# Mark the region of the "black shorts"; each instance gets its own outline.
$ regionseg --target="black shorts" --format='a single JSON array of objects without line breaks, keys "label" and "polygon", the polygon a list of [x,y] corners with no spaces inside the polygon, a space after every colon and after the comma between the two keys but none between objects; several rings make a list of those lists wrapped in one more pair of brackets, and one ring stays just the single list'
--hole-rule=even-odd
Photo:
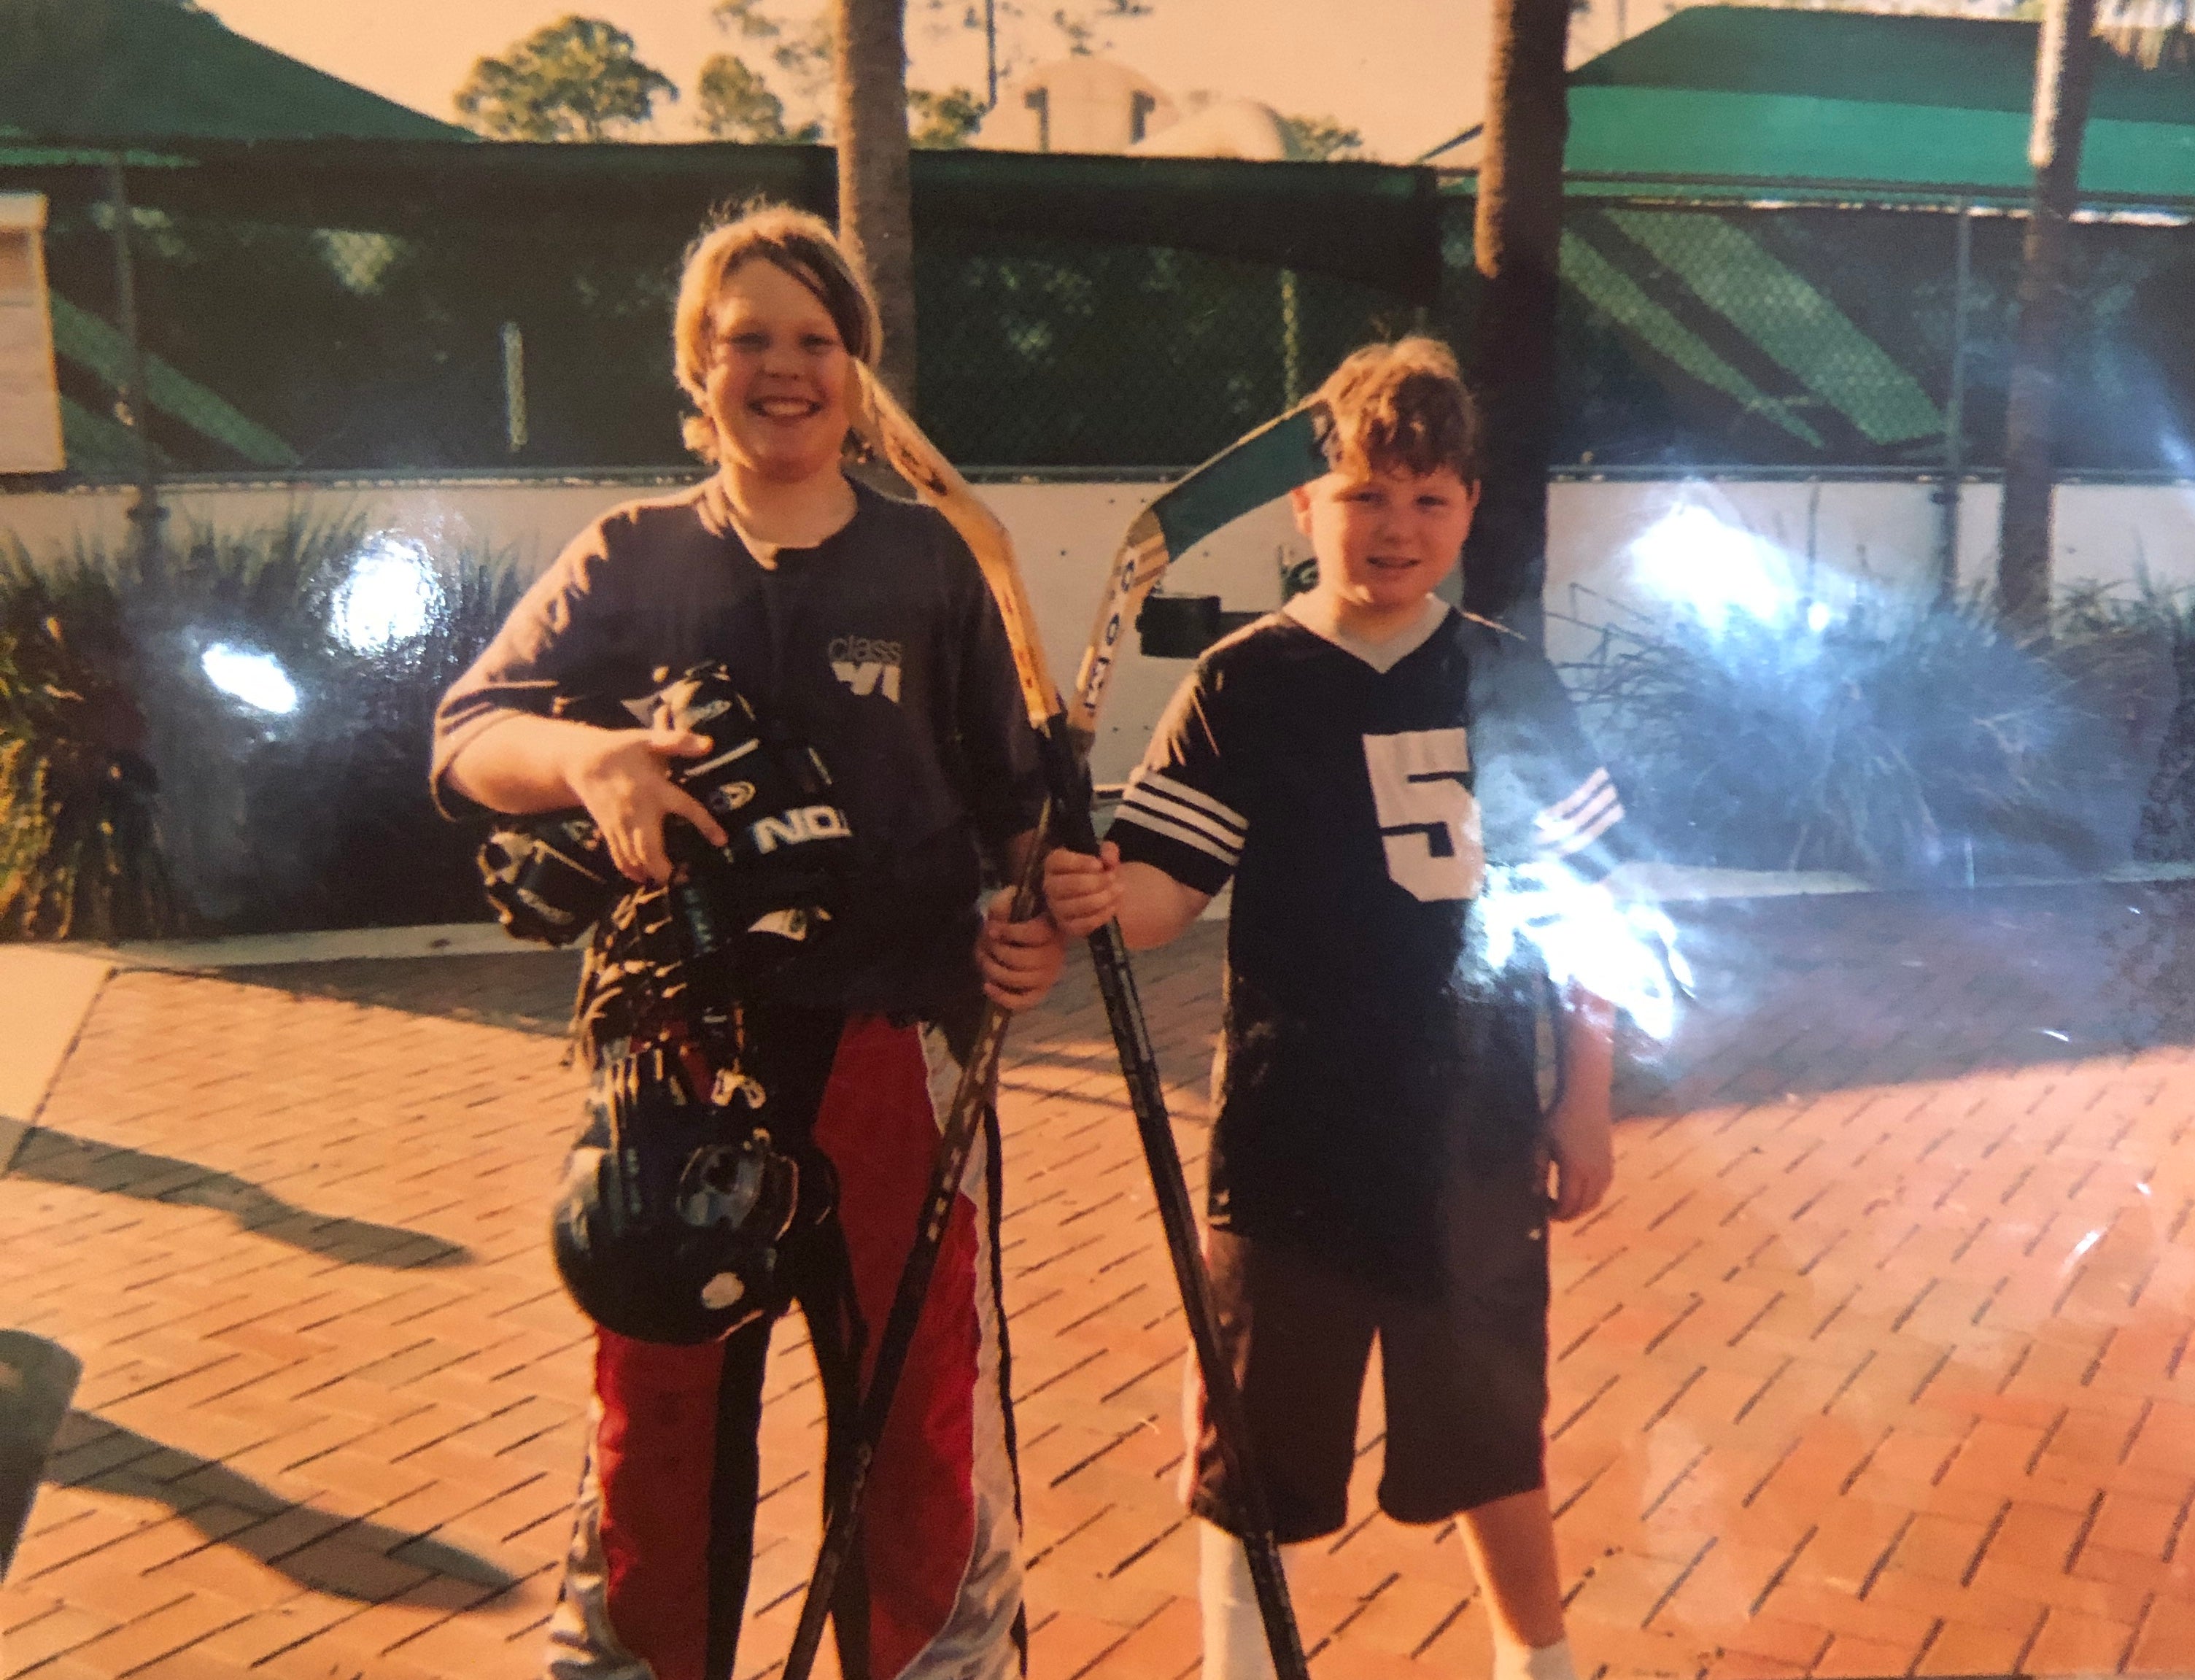
[{"label": "black shorts", "polygon": [[[1544,1174],[1521,1162],[1517,1169],[1456,1189],[1448,1212],[1449,1286],[1443,1299],[1409,1298],[1384,1293],[1293,1246],[1212,1230],[1206,1245],[1223,1339],[1243,1393],[1255,1458],[1278,1541],[1300,1543],[1344,1527],[1361,1396],[1374,1334],[1380,1343],[1386,1424],[1379,1505],[1399,1522],[1425,1524],[1543,1485],[1549,1291]],[[1235,1532],[1218,1444],[1192,1372],[1195,1450],[1187,1499],[1195,1515]]]}]

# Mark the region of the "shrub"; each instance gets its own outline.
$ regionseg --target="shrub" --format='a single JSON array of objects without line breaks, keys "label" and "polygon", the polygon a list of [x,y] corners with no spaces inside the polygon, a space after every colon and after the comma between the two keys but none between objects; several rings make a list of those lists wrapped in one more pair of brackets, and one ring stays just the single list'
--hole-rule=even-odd
[{"label": "shrub", "polygon": [[[82,545],[52,567],[38,568],[19,547],[0,557],[0,642],[12,671],[0,714],[0,843],[9,867],[0,900],[0,936],[120,938],[398,923],[481,914],[466,835],[442,822],[427,801],[424,774],[429,723],[438,695],[491,636],[520,587],[500,556],[464,554],[446,568],[356,519],[319,525],[295,519],[238,535],[198,529],[149,560]],[[416,623],[380,624],[358,598],[362,578],[401,590],[413,578]]]},{"label": "shrub", "polygon": [[0,937],[104,940],[156,935],[178,930],[186,921],[159,843],[153,773],[143,753],[144,725],[130,689],[114,677],[115,664],[89,628],[80,646],[51,596],[11,575],[1,584],[9,611],[0,624]]},{"label": "shrub", "polygon": [[2160,620],[2176,608],[2151,591],[2126,601],[2094,590],[2067,600],[2048,637],[2024,639],[2008,632],[1979,597],[1935,607],[1920,602],[1874,601],[1841,617],[1804,605],[1769,618],[1733,611],[1717,622],[1685,611],[1660,620],[1631,613],[1604,628],[1592,653],[1564,672],[1625,786],[1627,804],[1652,845],[1670,860],[1739,868],[1833,870],[1889,881],[2092,872],[2129,855],[2161,707],[2171,692],[2158,653]]},{"label": "shrub", "polygon": [[2154,770],[2146,785],[2135,844],[2135,856],[2145,861],[2195,861],[2195,597],[2185,593],[2166,597],[2146,591],[2142,627],[2150,644],[2152,660],[2167,664],[2169,680],[2147,686],[2141,695],[2146,705],[2127,720],[2129,728],[2154,727],[2158,738]]}]

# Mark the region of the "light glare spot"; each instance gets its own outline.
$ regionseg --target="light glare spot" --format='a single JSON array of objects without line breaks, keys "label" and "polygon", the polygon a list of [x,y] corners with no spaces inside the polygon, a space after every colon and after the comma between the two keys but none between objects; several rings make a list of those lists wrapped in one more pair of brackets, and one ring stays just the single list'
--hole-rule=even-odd
[{"label": "light glare spot", "polygon": [[285,715],[294,711],[299,700],[297,689],[277,660],[269,655],[233,648],[226,644],[215,644],[205,650],[200,660],[205,674],[216,688],[249,706],[269,714]]},{"label": "light glare spot", "polygon": [[422,544],[388,532],[372,537],[359,552],[332,604],[331,628],[336,636],[355,653],[372,653],[420,636],[427,630],[441,607],[441,584]]},{"label": "light glare spot", "polygon": [[1601,885],[1581,881],[1558,865],[1491,872],[1483,904],[1489,964],[1497,970],[1508,965],[1518,941],[1535,946],[1551,979],[1558,987],[1574,983],[1627,1012],[1642,1033],[1660,1044],[1675,1033],[1679,991],[1692,990],[1691,971],[1678,949],[1676,926],[1656,904],[1620,901]]},{"label": "light glare spot", "polygon": [[1734,612],[1766,624],[1787,618],[1795,595],[1784,555],[1773,545],[1721,520],[1704,506],[1688,503],[1667,514],[1635,538],[1629,548],[1643,585],[1650,592],[1690,609],[1711,631],[1722,632]]}]

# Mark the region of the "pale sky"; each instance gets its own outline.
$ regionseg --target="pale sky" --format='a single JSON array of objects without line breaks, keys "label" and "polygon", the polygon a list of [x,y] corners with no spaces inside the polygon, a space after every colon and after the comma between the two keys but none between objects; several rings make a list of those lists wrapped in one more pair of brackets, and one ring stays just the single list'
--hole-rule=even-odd
[{"label": "pale sky", "polygon": [[[1488,0],[1152,0],[1152,15],[1110,25],[1110,53],[1176,95],[1198,90],[1260,100],[1291,115],[1330,116],[1362,132],[1374,156],[1407,161],[1475,121],[1482,106]],[[663,114],[659,138],[688,138],[692,86],[700,64],[714,52],[742,48],[711,22],[711,0],[199,0],[233,31],[446,121],[452,118],[451,97],[477,57],[497,53],[570,10],[608,20],[632,35],[641,58],[677,82],[686,97]],[[927,88],[982,87],[982,32],[953,26],[967,0],[936,12],[910,0],[910,82]],[[1046,24],[1023,24],[1001,32],[1025,59],[1040,60],[1064,51],[1059,35]],[[1628,0],[1629,26],[1635,32],[1665,14],[1665,0]],[[776,13],[788,20],[814,14],[815,0],[777,0]],[[1574,32],[1588,49],[1606,30],[1588,14]],[[1056,0],[1024,0],[1032,16],[1047,15]],[[742,55],[763,69],[763,55],[750,46]]]}]

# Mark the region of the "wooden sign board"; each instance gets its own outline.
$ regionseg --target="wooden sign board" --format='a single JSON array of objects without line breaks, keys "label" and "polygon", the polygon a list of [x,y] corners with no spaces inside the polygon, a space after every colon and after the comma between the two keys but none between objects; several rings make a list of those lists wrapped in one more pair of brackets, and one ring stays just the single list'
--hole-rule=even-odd
[{"label": "wooden sign board", "polygon": [[66,464],[43,249],[46,204],[42,194],[0,193],[0,475],[60,471]]}]

